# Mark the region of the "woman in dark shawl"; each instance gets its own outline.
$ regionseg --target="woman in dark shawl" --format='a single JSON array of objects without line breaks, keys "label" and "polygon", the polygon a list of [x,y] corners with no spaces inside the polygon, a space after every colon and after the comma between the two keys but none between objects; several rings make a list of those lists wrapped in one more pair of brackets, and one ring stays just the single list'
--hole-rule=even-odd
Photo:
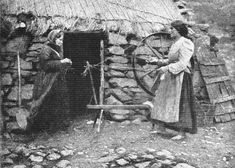
[{"label": "woman in dark shawl", "polygon": [[29,125],[27,125],[28,129],[32,130],[40,130],[51,129],[55,127],[61,125],[63,128],[63,121],[66,121],[66,118],[68,118],[69,110],[69,99],[68,95],[66,82],[65,77],[66,71],[70,66],[72,64],[71,60],[67,58],[63,58],[62,52],[63,36],[63,32],[60,30],[52,30],[48,35],[48,42],[44,46],[41,51],[39,59],[39,71],[36,77],[35,82],[33,93],[33,100],[30,111],[31,113],[27,120]]},{"label": "woman in dark shawl", "polygon": [[178,20],[171,23],[171,36],[174,41],[171,47],[168,55],[168,59],[154,60],[150,62],[156,62],[160,65],[165,65],[158,69],[161,76],[161,80],[158,88],[155,92],[156,95],[153,100],[153,109],[151,113],[151,119],[157,123],[160,133],[165,133],[165,127],[171,128],[179,131],[179,134],[172,139],[181,139],[185,137],[185,132],[196,133],[197,129],[196,124],[196,116],[193,105],[194,105],[193,96],[193,89],[191,76],[192,68],[192,58],[194,51],[194,45],[192,41],[188,38],[188,30],[185,24],[181,21]]}]

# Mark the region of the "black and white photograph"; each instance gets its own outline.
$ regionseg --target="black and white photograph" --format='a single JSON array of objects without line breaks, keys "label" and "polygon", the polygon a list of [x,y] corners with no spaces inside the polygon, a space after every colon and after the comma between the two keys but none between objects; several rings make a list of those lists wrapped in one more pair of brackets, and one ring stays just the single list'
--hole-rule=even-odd
[{"label": "black and white photograph", "polygon": [[0,0],[0,74],[1,78],[0,87],[1,91],[0,102],[0,168],[7,168],[235,168],[235,0]]}]

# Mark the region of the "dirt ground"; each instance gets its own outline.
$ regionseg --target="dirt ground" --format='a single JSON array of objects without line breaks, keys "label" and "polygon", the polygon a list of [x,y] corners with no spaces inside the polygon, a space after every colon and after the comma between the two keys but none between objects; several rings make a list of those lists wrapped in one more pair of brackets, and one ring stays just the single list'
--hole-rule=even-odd
[{"label": "dirt ground", "polygon": [[[73,168],[97,168],[102,167],[102,164],[94,161],[106,155],[107,155],[112,151],[122,146],[128,152],[143,152],[149,149],[155,149],[156,151],[164,149],[170,151],[175,156],[188,161],[192,165],[199,168],[235,168],[235,121],[215,125],[208,127],[199,128],[198,133],[196,134],[187,134],[187,138],[182,141],[174,141],[169,138],[150,133],[151,129],[151,123],[147,121],[138,123],[117,122],[113,122],[106,120],[102,123],[102,128],[100,133],[89,124],[86,123],[91,120],[90,115],[73,120],[67,129],[52,134],[44,132],[33,136],[33,139],[26,144],[31,145],[42,145],[48,147],[48,148],[53,147],[60,149],[65,147],[73,149],[75,152],[73,156],[69,158]],[[13,148],[19,145],[20,142],[13,142],[10,140],[6,140],[4,147]],[[175,134],[175,132],[167,130],[173,134]]]}]

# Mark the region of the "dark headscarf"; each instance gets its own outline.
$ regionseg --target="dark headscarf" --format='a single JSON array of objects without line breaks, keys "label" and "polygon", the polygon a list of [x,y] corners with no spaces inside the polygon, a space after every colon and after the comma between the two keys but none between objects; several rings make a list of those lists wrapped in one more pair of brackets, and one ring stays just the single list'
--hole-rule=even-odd
[{"label": "dark headscarf", "polygon": [[48,41],[47,45],[49,46],[58,52],[62,51],[61,50],[61,49],[57,44],[56,46],[55,41],[58,37],[59,39],[62,34],[62,31],[60,29],[56,29],[51,31],[50,32],[47,37],[48,39]]},{"label": "dark headscarf", "polygon": [[61,35],[62,31],[60,29],[56,29],[49,32],[51,33],[48,34],[48,38],[47,36],[49,42],[51,43],[55,43],[56,38],[59,38]]},{"label": "dark headscarf", "polygon": [[184,38],[188,38],[188,29],[185,23],[184,23],[180,20],[175,20],[177,21],[173,21],[171,24],[171,26],[175,28],[181,36],[186,37]]}]

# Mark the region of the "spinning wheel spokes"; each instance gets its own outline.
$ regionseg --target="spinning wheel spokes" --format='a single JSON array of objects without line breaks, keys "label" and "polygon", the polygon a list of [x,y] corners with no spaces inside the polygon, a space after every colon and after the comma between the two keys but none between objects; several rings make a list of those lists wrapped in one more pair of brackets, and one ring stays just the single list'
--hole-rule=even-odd
[{"label": "spinning wheel spokes", "polygon": [[[170,35],[169,33],[165,32],[158,32],[160,33],[155,33],[148,36],[144,38],[141,42],[141,43],[136,49],[143,47],[145,49],[140,49],[141,53],[135,52],[134,51],[134,55],[132,59],[132,63],[134,75],[137,82],[140,87],[147,93],[152,96],[155,96],[155,93],[152,91],[154,87],[154,83],[156,83],[156,77],[159,76],[158,74],[152,75],[159,67],[156,65],[154,65],[154,68],[150,68],[145,70],[141,73],[136,71],[136,66],[141,67],[145,69],[143,65],[137,65],[138,63],[137,58],[144,57],[147,59],[149,57],[154,57],[158,59],[164,58],[165,52],[167,52],[171,44]],[[147,48],[149,51],[144,52]],[[146,61],[145,64],[147,64]]]}]

